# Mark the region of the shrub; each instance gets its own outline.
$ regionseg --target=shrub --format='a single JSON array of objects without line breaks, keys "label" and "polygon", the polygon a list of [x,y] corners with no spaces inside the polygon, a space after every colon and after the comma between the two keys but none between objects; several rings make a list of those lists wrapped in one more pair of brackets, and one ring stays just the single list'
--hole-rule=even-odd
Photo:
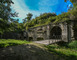
[{"label": "shrub", "polygon": [[77,60],[77,41],[72,41],[72,42],[68,44],[63,42],[60,42],[56,44],[53,44],[46,46],[50,52],[54,53],[60,56],[61,57],[62,57],[66,60]]},{"label": "shrub", "polygon": [[74,41],[70,43],[67,45],[72,48],[77,48],[77,41]]}]

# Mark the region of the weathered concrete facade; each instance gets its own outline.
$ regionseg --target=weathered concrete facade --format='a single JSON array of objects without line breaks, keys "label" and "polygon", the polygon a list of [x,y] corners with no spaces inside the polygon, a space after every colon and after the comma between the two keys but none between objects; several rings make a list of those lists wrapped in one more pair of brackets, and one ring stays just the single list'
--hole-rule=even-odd
[{"label": "weathered concrete facade", "polygon": [[[50,24],[47,25],[39,26],[39,27],[34,27],[34,28],[31,28],[28,30],[28,37],[29,37],[29,39],[31,39],[31,40],[38,40],[38,39],[47,40],[47,39],[53,39],[54,38],[54,36],[58,37],[59,39],[65,40],[64,41],[68,41],[68,40],[71,40],[71,38],[73,38],[73,29],[72,29],[72,24],[67,24],[66,22],[63,22],[63,23],[52,24],[51,22]],[[59,38],[60,37],[60,38]]]}]

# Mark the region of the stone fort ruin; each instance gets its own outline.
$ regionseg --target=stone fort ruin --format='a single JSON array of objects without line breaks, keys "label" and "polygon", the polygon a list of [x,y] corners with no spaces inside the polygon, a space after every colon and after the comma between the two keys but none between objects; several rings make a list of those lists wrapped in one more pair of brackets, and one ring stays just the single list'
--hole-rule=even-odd
[{"label": "stone fort ruin", "polygon": [[69,40],[73,39],[74,34],[73,31],[72,26],[73,28],[73,23],[67,24],[69,23],[63,22],[59,23],[57,23],[55,24],[51,23],[47,25],[40,26],[31,28],[28,30],[28,39],[32,41],[41,40],[55,39],[60,39],[64,41],[71,41]]}]

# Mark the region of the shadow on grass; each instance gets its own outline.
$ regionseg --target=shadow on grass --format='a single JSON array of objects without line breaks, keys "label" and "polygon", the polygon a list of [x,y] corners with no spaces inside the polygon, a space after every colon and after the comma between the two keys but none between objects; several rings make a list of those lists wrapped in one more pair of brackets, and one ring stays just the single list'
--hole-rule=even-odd
[{"label": "shadow on grass", "polygon": [[21,44],[15,43],[8,43],[4,44],[6,43],[1,43],[0,46],[0,48],[3,48],[13,46],[19,45]]},{"label": "shadow on grass", "polygon": [[63,41],[62,41],[55,43],[61,47],[67,47],[68,49],[68,43]]}]

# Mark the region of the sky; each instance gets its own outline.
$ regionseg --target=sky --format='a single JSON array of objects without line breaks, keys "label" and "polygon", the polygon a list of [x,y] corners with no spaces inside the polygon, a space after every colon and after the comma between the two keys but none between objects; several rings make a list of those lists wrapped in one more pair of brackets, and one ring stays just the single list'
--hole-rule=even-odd
[{"label": "sky", "polygon": [[23,20],[26,16],[26,14],[31,13],[33,14],[33,18],[36,18],[34,17],[38,16],[43,13],[56,13],[58,15],[62,13],[63,12],[68,12],[69,7],[73,5],[72,4],[70,1],[64,2],[64,0],[13,0],[14,4],[12,6],[13,11],[17,12],[18,13],[19,13],[17,18],[15,19],[19,19],[19,22],[22,22],[22,18]]}]

